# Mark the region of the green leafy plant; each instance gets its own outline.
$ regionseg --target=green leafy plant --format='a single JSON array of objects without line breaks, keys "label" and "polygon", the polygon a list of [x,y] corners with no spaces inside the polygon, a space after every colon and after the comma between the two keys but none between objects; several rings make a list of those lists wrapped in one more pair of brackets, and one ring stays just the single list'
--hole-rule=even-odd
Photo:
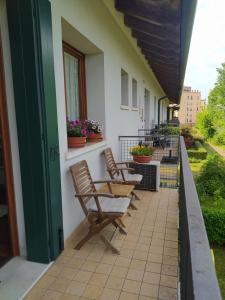
[{"label": "green leafy plant", "polygon": [[86,127],[87,131],[87,133],[90,137],[93,134],[101,134],[102,132],[102,126],[99,122],[91,120],[86,120],[84,123]]},{"label": "green leafy plant", "polygon": [[212,201],[222,200],[223,198],[225,202],[225,161],[221,157],[216,154],[212,154],[214,155],[209,155],[209,156],[205,163],[202,165],[199,176],[197,176],[196,181],[196,185],[200,198],[207,197],[211,197]]},{"label": "green leafy plant", "polygon": [[199,160],[205,160],[207,158],[207,154],[208,154],[206,150],[202,145],[200,142],[195,140],[192,147],[187,150],[188,154],[188,155],[189,158],[193,158]]},{"label": "green leafy plant", "polygon": [[225,245],[225,209],[205,208],[202,209],[202,210],[207,233],[210,244],[214,244],[218,245],[223,246]]},{"label": "green leafy plant", "polygon": [[147,145],[140,144],[135,146],[130,149],[130,153],[131,155],[142,156],[151,156],[154,152],[154,148],[151,147]]}]

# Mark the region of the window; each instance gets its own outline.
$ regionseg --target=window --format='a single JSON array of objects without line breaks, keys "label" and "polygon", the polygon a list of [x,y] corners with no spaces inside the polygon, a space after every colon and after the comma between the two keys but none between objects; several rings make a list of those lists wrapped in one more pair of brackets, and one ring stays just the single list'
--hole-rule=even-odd
[{"label": "window", "polygon": [[63,47],[64,69],[65,87],[66,109],[67,115],[69,120],[83,119],[87,119],[87,106],[86,91],[85,68],[85,58],[84,54],[80,53],[80,52],[69,45],[63,41]]},{"label": "window", "polygon": [[132,79],[132,106],[133,108],[137,108],[137,81],[134,79]]},{"label": "window", "polygon": [[128,88],[128,73],[122,69],[121,70],[121,105],[125,106],[129,106]]}]

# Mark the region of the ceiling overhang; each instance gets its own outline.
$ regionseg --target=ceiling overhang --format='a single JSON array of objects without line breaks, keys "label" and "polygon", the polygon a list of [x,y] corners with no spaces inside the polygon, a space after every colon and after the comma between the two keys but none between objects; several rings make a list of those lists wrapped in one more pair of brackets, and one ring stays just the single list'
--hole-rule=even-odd
[{"label": "ceiling overhang", "polygon": [[194,18],[197,0],[115,0],[115,5],[116,9],[124,14],[124,21],[125,25],[131,28],[132,36],[137,40],[137,44],[140,48],[161,86],[169,99],[175,103],[179,103],[183,84],[187,61]]}]

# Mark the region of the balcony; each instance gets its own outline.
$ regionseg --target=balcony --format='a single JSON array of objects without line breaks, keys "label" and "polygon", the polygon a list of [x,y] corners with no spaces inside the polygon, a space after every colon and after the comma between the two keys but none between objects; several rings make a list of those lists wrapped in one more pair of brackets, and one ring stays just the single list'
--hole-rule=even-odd
[{"label": "balcony", "polygon": [[199,203],[183,139],[182,137],[179,144],[180,150],[180,185],[179,190],[174,188],[161,188],[159,192],[137,191],[142,200],[136,201],[137,211],[131,211],[131,216],[125,216],[124,221],[128,234],[125,236],[113,231],[115,227],[108,227],[105,233],[108,237],[113,236],[113,244],[120,249],[120,255],[116,255],[105,249],[105,247],[97,236],[90,241],[79,251],[72,249],[87,229],[85,223],[68,243],[64,251],[47,272],[27,295],[25,299],[108,299],[152,299],[169,300],[176,299],[217,300],[221,299],[220,293],[211,256],[207,237]]}]

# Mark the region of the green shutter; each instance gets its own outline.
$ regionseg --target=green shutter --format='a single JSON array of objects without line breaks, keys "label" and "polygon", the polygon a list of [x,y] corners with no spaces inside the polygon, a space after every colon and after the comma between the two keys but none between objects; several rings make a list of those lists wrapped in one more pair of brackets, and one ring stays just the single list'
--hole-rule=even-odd
[{"label": "green shutter", "polygon": [[62,211],[61,196],[60,170],[58,150],[58,136],[53,54],[50,1],[46,0],[7,0],[7,6],[11,51],[14,87],[15,101],[17,124],[22,182],[27,249],[27,256],[29,260],[39,262],[48,262],[58,256],[63,247]]}]

